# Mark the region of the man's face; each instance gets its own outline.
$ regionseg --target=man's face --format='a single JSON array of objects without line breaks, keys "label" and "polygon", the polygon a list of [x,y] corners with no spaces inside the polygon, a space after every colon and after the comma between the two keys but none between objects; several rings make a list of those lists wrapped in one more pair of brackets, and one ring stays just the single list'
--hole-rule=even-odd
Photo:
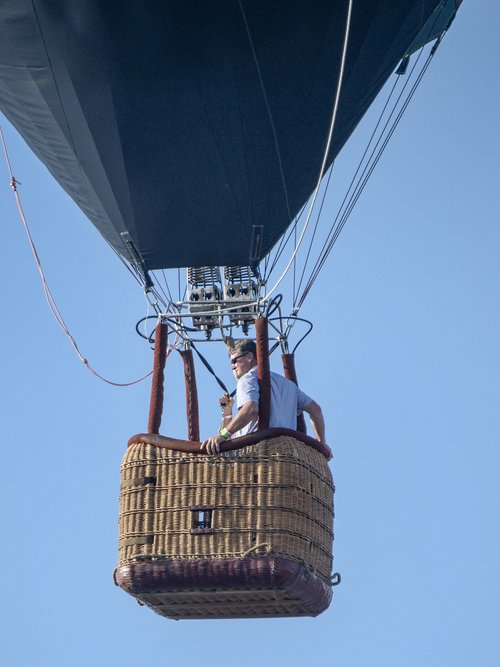
[{"label": "man's face", "polygon": [[233,372],[236,378],[239,379],[251,369],[255,366],[256,362],[254,355],[250,352],[238,353],[240,352],[235,352],[231,354],[231,364]]}]

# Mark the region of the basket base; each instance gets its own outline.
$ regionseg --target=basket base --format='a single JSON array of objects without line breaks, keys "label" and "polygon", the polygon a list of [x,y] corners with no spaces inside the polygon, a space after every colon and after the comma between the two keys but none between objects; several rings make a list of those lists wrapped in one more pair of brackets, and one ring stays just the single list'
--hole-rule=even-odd
[{"label": "basket base", "polygon": [[329,606],[332,596],[331,587],[301,564],[283,557],[260,556],[217,560],[212,559],[147,561],[120,566],[115,570],[115,581],[117,585],[162,616],[173,619],[263,618],[270,617],[317,616]]}]

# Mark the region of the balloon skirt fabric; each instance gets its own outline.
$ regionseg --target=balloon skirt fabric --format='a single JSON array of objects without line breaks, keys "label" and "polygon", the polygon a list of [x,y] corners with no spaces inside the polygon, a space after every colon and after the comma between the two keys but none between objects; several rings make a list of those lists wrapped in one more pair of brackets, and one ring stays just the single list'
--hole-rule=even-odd
[{"label": "balloon skirt fabric", "polygon": [[316,616],[328,607],[332,598],[333,480],[325,456],[291,437],[282,436],[217,456],[184,453],[140,443],[128,448],[122,463],[119,528],[119,560],[115,575],[117,585],[160,614],[173,619],[228,618],[295,616]]}]

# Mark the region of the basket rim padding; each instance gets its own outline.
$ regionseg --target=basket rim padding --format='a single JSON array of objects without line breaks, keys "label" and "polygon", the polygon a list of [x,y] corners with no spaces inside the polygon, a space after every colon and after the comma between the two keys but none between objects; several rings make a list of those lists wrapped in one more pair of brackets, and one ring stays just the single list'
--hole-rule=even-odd
[{"label": "basket rim padding", "polygon": [[[220,448],[221,452],[233,451],[241,448],[250,446],[275,437],[284,436],[290,436],[321,453],[328,461],[332,459],[333,455],[331,449],[325,444],[308,435],[292,429],[284,428],[267,428],[225,441],[220,444]],[[206,456],[206,453],[200,449],[200,442],[178,439],[153,433],[145,433],[143,434],[137,434],[131,437],[128,442],[128,446],[136,444],[146,444],[194,455],[201,455]]]}]

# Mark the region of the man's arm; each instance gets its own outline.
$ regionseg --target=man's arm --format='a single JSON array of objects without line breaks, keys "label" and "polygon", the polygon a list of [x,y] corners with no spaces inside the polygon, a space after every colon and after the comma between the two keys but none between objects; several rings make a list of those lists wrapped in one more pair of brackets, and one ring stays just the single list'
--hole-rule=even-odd
[{"label": "man's arm", "polygon": [[317,440],[318,440],[322,443],[326,444],[325,424],[323,413],[321,407],[315,401],[311,401],[309,404],[304,407],[304,411],[308,413],[310,417],[312,426]]},{"label": "man's arm", "polygon": [[[226,424],[224,424],[225,428],[231,433],[238,431],[258,417],[258,402],[249,401],[242,406],[231,420]],[[201,443],[200,449],[205,451],[209,454],[216,454],[220,452],[220,444],[225,440],[220,433],[209,438]]]},{"label": "man's arm", "polygon": [[249,401],[242,406],[228,424],[225,424],[226,429],[231,433],[241,430],[243,428],[252,421],[257,419],[259,414],[259,407],[257,402]]}]

